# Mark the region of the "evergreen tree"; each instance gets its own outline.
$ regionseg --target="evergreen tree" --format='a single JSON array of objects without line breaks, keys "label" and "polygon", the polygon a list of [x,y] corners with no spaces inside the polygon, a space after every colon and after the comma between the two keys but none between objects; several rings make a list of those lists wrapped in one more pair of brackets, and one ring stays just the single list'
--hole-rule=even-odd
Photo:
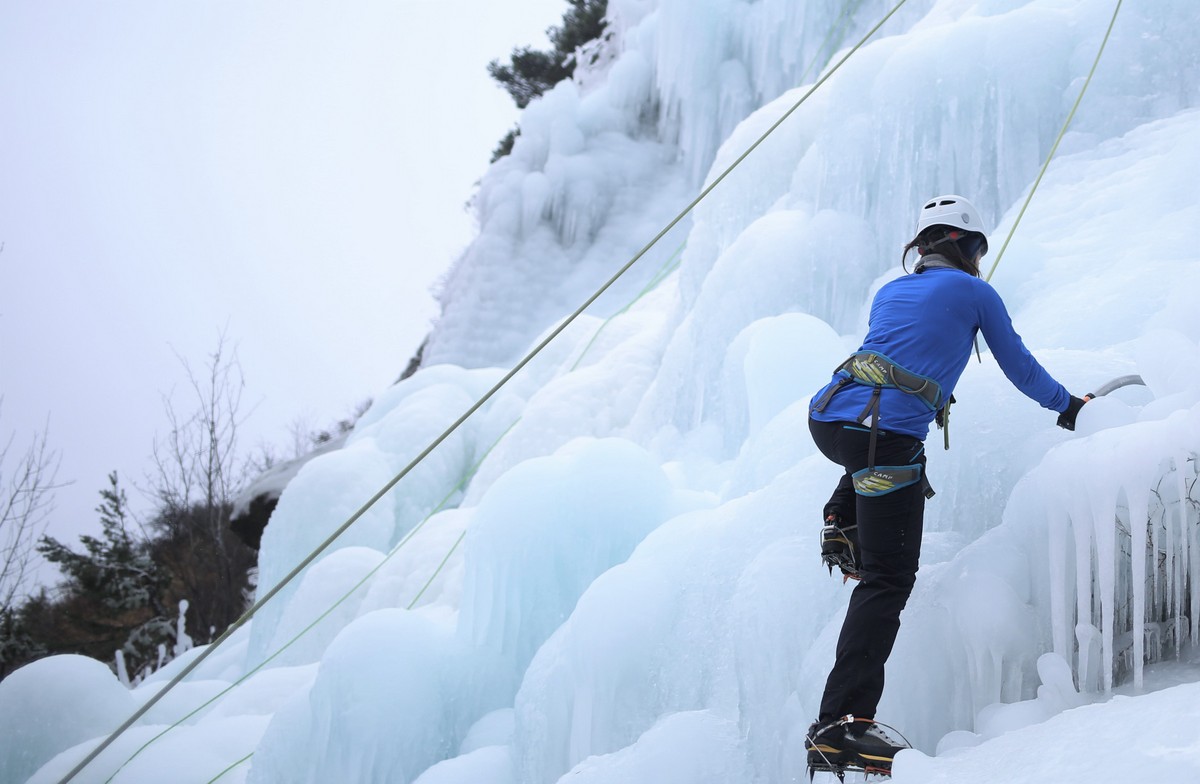
[{"label": "evergreen tree", "polygon": [[[554,48],[549,51],[536,50],[530,47],[514,48],[507,65],[495,60],[488,64],[488,72],[510,95],[518,107],[523,109],[532,101],[560,82],[571,77],[576,67],[576,52],[582,46],[601,37],[604,32],[607,0],[568,0],[570,6],[564,14],[561,26],[551,27],[546,31]],[[493,153],[493,162],[509,153],[519,130],[510,132]]]},{"label": "evergreen tree", "polygon": [[520,128],[513,128],[504,137],[493,151],[490,162],[494,163],[501,158],[512,153],[516,138],[520,135]]},{"label": "evergreen tree", "polygon": [[[157,505],[144,529],[131,518],[125,493],[113,472],[97,508],[102,528],[101,536],[80,536],[80,552],[51,537],[42,537],[37,549],[49,561],[58,565],[64,577],[51,593],[43,589],[17,606],[0,606],[0,677],[44,655],[79,653],[114,665],[117,652],[135,681],[191,645],[189,636],[176,626],[182,614],[202,644],[210,641],[244,612],[255,554],[229,531],[232,498],[245,478],[245,469],[239,466],[238,438],[240,396],[243,385],[240,368],[223,335],[201,373],[184,363],[197,407],[192,414],[179,413],[167,399],[171,432],[154,447],[157,474],[150,480]],[[343,430],[352,426],[349,420],[338,425]]]},{"label": "evergreen tree", "polygon": [[78,553],[52,537],[44,536],[37,548],[47,560],[58,565],[67,580],[60,588],[62,596],[57,608],[70,630],[58,640],[70,648],[107,661],[119,647],[133,671],[153,668],[160,659],[159,645],[169,645],[174,636],[173,620],[163,597],[170,579],[153,560],[149,542],[130,533],[126,495],[114,471],[109,476],[109,487],[101,490],[102,502],[97,508],[103,532],[102,538],[84,535],[79,538],[85,550]]},{"label": "evergreen tree", "polygon": [[6,606],[0,609],[0,680],[22,665],[45,655],[46,651],[32,636],[26,622],[23,607]]}]

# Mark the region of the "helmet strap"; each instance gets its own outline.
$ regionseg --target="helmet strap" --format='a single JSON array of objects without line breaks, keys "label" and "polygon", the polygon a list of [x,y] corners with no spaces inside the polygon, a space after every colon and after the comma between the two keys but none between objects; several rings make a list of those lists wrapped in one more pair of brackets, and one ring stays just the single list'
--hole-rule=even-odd
[{"label": "helmet strap", "polygon": [[925,244],[921,246],[921,250],[926,253],[931,251],[936,247],[947,242],[954,242],[966,236],[965,232],[961,232],[956,230],[949,230],[940,238],[930,243]]},{"label": "helmet strap", "polygon": [[980,276],[978,264],[972,259],[967,259],[957,242],[967,236],[968,232],[955,229],[949,229],[939,238],[931,242],[922,243],[917,246],[918,253],[923,256],[934,251],[938,246],[948,243],[953,243],[954,252],[947,254],[941,250],[942,255],[962,270],[976,277]]}]

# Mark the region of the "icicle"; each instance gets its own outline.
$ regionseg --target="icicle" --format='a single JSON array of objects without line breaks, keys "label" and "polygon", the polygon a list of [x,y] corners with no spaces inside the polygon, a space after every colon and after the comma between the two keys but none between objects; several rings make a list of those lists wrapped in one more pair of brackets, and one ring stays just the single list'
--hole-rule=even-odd
[{"label": "icicle", "polygon": [[1091,510],[1093,538],[1096,550],[1096,560],[1097,594],[1100,601],[1100,628],[1102,635],[1102,660],[1104,664],[1102,675],[1103,690],[1107,693],[1111,692],[1113,685],[1113,673],[1116,659],[1115,642],[1115,628],[1117,595],[1116,552],[1116,527],[1114,523],[1117,507],[1116,491],[1108,487],[1093,487]]},{"label": "icicle", "polygon": [[1094,550],[1090,524],[1086,522],[1089,518],[1084,516],[1084,510],[1073,510],[1068,516],[1075,538],[1076,550],[1075,555],[1076,573],[1075,578],[1076,614],[1076,639],[1079,649],[1078,668],[1077,672],[1080,689],[1085,690],[1093,687],[1090,676],[1092,665],[1091,657],[1094,627],[1091,622],[1093,615],[1092,611],[1094,562]]},{"label": "icicle", "polygon": [[126,688],[132,688],[128,673],[123,650],[118,649],[115,654],[118,679]]},{"label": "icicle", "polygon": [[[1125,491],[1129,512],[1129,527],[1131,539],[1132,613],[1132,658],[1135,690],[1142,691],[1144,683],[1145,642],[1146,592],[1147,582],[1146,567],[1147,559],[1146,546],[1149,530],[1149,509],[1147,492],[1143,487]],[[1150,556],[1152,560],[1157,561],[1157,551],[1153,550]]]},{"label": "icicle", "polygon": [[1150,537],[1150,565],[1152,586],[1148,611],[1151,618],[1161,618],[1169,612],[1169,602],[1164,599],[1169,596],[1170,586],[1170,579],[1163,579],[1158,566],[1158,553],[1166,549],[1171,539],[1170,532],[1167,526],[1167,518],[1165,504],[1163,504],[1164,512],[1163,520],[1164,524],[1161,528],[1157,525],[1151,524],[1149,529]]},{"label": "icicle", "polygon": [[[1184,601],[1190,568],[1190,552],[1187,519],[1186,486],[1184,475],[1187,464],[1183,456],[1177,454],[1172,458],[1174,467],[1176,500],[1178,507],[1178,514],[1172,515],[1164,508],[1164,525],[1178,524],[1178,561],[1174,568],[1172,615],[1175,620],[1173,639],[1176,657],[1180,657],[1185,639],[1183,625]],[[1177,535],[1172,532],[1172,539]]]},{"label": "icicle", "polygon": [[[1180,486],[1180,520],[1186,531],[1186,540],[1193,557],[1189,558],[1190,563],[1189,578],[1190,586],[1191,630],[1190,638],[1193,645],[1200,645],[1200,624],[1194,616],[1200,611],[1200,560],[1197,542],[1197,526],[1192,525],[1189,512],[1191,497],[1187,490],[1184,468],[1189,464],[1189,457],[1184,457],[1180,462],[1179,480]],[[1193,462],[1193,472],[1196,464]],[[1190,460],[1195,459],[1194,454]]]},{"label": "icicle", "polygon": [[1181,511],[1176,518],[1178,524],[1178,532],[1171,531],[1170,523],[1171,517],[1167,504],[1163,502],[1163,525],[1169,549],[1165,559],[1170,565],[1169,579],[1171,595],[1171,616],[1175,621],[1174,633],[1175,657],[1180,658],[1183,652],[1183,592],[1187,585],[1188,563],[1188,535],[1187,504],[1184,500],[1183,470],[1188,465],[1177,454],[1174,458],[1175,464],[1176,498]]},{"label": "icicle", "polygon": [[[1053,651],[1068,661],[1072,660],[1072,644],[1069,636],[1071,627],[1071,609],[1068,605],[1067,597],[1071,576],[1068,570],[1070,565],[1067,549],[1067,529],[1071,522],[1063,510],[1054,510],[1060,513],[1048,515],[1048,536],[1047,553],[1049,561],[1049,581]],[[1062,574],[1056,574],[1057,569],[1062,569]],[[1055,522],[1063,519],[1063,523]]]},{"label": "icicle", "polygon": [[192,639],[186,632],[186,613],[190,603],[185,599],[179,601],[179,610],[176,627],[176,642],[173,651],[173,656],[177,657],[181,655],[192,648],[194,644]]},{"label": "icicle", "polygon": [[1099,653],[1101,633],[1093,624],[1082,621],[1076,625],[1075,631],[1076,639],[1079,650],[1079,676],[1080,690],[1093,689],[1100,676],[1096,671],[1098,667],[1096,661],[1099,657]]}]

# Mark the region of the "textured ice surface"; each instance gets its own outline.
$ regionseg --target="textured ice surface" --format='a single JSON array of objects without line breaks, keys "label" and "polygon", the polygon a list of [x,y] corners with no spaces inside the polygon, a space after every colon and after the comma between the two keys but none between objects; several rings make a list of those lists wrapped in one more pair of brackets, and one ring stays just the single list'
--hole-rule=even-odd
[{"label": "textured ice surface", "polygon": [[[926,0],[912,2],[603,298],[291,585],[146,722],[163,722],[266,659],[378,565],[361,589],[266,669],[134,759],[115,781],[204,781],[251,753],[229,780],[529,784],[673,781],[787,782],[803,776],[802,731],[814,715],[850,589],[820,569],[815,543],[820,510],[838,473],[810,444],[806,401],[861,337],[871,296],[898,268],[917,202],[940,191],[967,194],[992,225],[993,261],[1090,66],[1113,7],[1109,0]],[[896,781],[1073,780],[1186,779],[1197,763],[1194,683],[1101,705],[1116,687],[1139,693],[1159,682],[1147,668],[1182,663],[1196,651],[1200,600],[1200,346],[1200,259],[1189,231],[1200,222],[1200,5],[1187,0],[1125,5],[1093,85],[993,279],[1028,347],[1077,396],[1128,373],[1146,381],[1086,405],[1072,434],[1012,388],[986,350],[962,374],[946,453],[932,436],[923,565],[891,661],[880,715],[917,745],[897,761]],[[272,586],[427,444],[801,97],[832,57],[881,18],[889,1],[610,0],[613,35],[601,57],[526,110],[514,153],[488,170],[475,200],[480,232],[447,279],[426,369],[380,394],[341,450],[310,461],[289,485],[264,536],[259,586]],[[0,764],[52,782],[118,721],[126,708],[78,723],[55,688],[58,666],[81,679],[82,706],[128,707],[149,694],[113,690],[114,680],[55,658],[0,685],[0,722],[29,738]],[[96,762],[101,781],[163,726],[144,722]]]}]

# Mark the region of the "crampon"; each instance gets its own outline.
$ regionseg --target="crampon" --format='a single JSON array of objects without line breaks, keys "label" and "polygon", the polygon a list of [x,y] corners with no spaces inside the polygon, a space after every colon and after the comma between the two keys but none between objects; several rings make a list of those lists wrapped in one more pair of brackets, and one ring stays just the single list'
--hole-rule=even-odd
[{"label": "crampon", "polygon": [[[810,763],[807,768],[810,782],[814,781],[817,773],[832,773],[837,777],[838,781],[847,784],[860,781],[864,782],[879,781],[889,779],[891,774],[891,766],[873,765],[864,767],[851,764]],[[847,774],[851,776],[847,780]]]},{"label": "crampon", "polygon": [[893,728],[876,722],[848,715],[838,720],[821,724],[814,722],[806,734],[807,761],[810,783],[818,772],[833,773],[842,784],[847,782],[847,773],[853,773],[852,781],[871,781],[890,777],[894,753],[912,746]]}]

